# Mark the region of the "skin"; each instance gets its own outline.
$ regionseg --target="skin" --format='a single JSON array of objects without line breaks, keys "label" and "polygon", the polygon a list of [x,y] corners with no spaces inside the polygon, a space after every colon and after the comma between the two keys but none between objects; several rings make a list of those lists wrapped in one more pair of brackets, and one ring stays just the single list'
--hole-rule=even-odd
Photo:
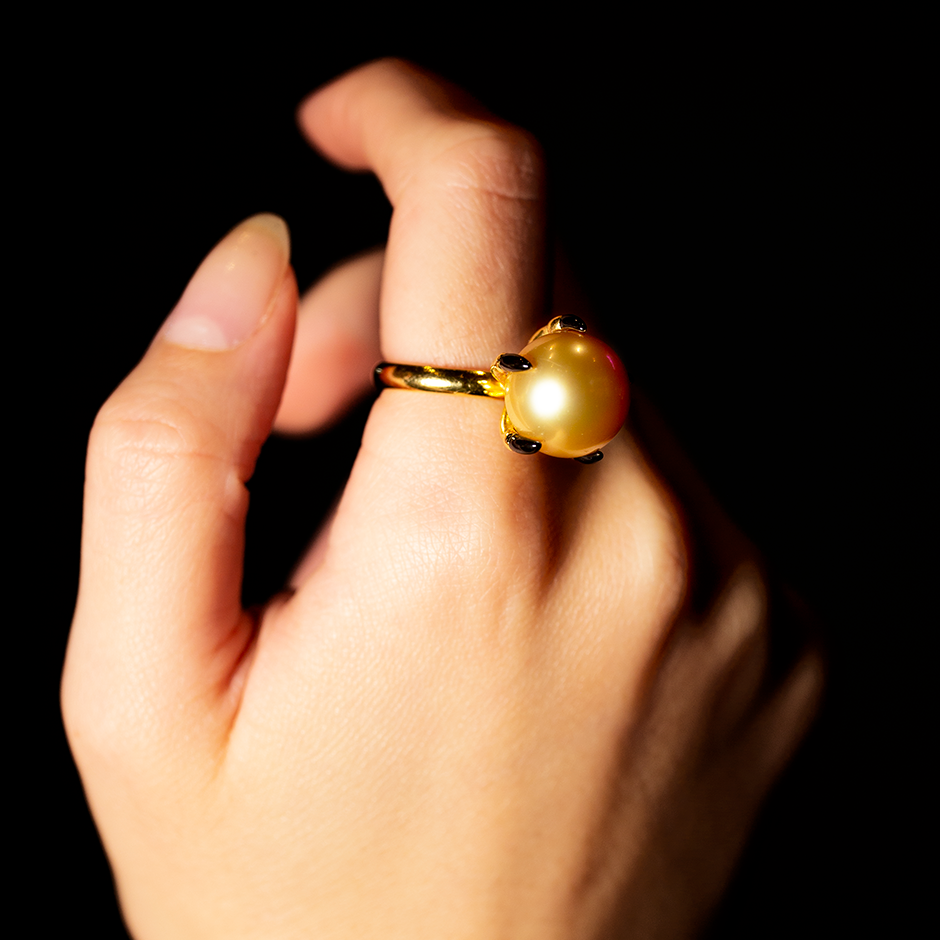
[{"label": "skin", "polygon": [[[329,275],[298,307],[283,226],[270,216],[247,220],[211,253],[141,363],[100,410],[89,444],[81,586],[61,691],[66,728],[113,869],[126,922],[135,938],[503,938],[686,937],[694,934],[722,892],[761,800],[809,725],[821,688],[820,656],[811,648],[773,682],[768,676],[767,590],[754,552],[703,495],[681,507],[628,429],[619,434],[598,466],[508,453],[497,430],[501,403],[386,389],[374,405],[353,472],[334,516],[299,566],[291,589],[253,617],[238,606],[248,477],[269,430],[307,431],[333,420],[358,393],[377,359],[484,369],[498,351],[518,350],[543,322],[543,167],[531,137],[486,115],[459,92],[401,62],[382,61],[348,74],[306,100],[298,116],[311,143],[341,166],[375,171],[395,208],[386,252],[358,258]],[[707,551],[718,590],[701,610],[689,603],[692,558]],[[686,532],[693,515],[706,540],[693,547]]]}]

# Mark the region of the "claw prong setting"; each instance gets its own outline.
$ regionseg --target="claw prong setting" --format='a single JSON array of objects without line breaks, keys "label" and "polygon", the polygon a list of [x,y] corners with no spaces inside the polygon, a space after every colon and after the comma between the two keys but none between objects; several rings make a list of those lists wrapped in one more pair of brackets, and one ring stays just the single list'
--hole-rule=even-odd
[{"label": "claw prong setting", "polygon": [[505,437],[505,442],[508,448],[517,454],[526,455],[531,455],[540,451],[542,446],[540,442],[523,437],[517,434],[510,434]]},{"label": "claw prong setting", "polygon": [[511,353],[503,353],[496,360],[491,370],[498,381],[501,375],[513,374],[526,371],[532,368],[532,363],[522,355]]},{"label": "claw prong setting", "polygon": [[555,318],[551,321],[551,325],[554,331],[565,330],[575,330],[582,333],[586,332],[587,328],[583,320],[575,315],[564,315]]}]

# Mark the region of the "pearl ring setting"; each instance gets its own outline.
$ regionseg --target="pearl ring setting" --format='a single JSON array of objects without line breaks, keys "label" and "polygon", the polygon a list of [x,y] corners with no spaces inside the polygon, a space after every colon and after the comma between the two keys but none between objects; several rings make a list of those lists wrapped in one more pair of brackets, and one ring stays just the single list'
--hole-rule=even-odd
[{"label": "pearl ring setting", "polygon": [[505,445],[514,453],[526,455],[540,453],[592,464],[603,457],[601,449],[617,434],[625,421],[629,398],[627,375],[620,359],[608,345],[586,333],[586,326],[578,316],[557,316],[535,333],[520,353],[505,353],[497,357],[489,371],[451,369],[380,362],[374,369],[375,386],[480,396],[504,400],[501,429]]}]

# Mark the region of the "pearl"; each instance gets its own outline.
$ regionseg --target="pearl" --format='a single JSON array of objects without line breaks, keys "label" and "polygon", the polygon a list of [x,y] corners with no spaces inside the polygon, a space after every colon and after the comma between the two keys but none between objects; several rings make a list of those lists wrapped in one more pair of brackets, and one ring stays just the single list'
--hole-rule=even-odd
[{"label": "pearl", "polygon": [[542,335],[519,353],[532,363],[532,369],[507,375],[506,381],[505,408],[510,421],[519,435],[542,443],[541,452],[552,456],[576,458],[592,453],[609,442],[618,432],[625,421],[628,404],[628,385],[625,369],[614,351],[600,340],[572,330],[564,330]]}]

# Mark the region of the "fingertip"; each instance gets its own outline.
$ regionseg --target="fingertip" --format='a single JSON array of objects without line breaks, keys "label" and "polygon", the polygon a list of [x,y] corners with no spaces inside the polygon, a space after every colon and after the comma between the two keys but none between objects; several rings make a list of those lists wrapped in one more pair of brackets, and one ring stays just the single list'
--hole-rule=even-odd
[{"label": "fingertip", "polygon": [[296,121],[301,132],[310,145],[331,161],[346,169],[361,170],[368,168],[368,160],[362,148],[359,135],[352,133],[353,122],[349,113],[350,97],[342,92],[342,86],[348,82],[349,72],[310,93],[301,103],[296,110]]},{"label": "fingertip", "polygon": [[275,241],[284,257],[289,259],[291,246],[289,226],[281,216],[273,213],[259,213],[250,217],[241,224],[243,226],[265,232]]},{"label": "fingertip", "polygon": [[276,214],[264,213],[249,218],[230,231],[208,254],[189,282],[178,303],[165,322],[159,336],[165,341],[184,348],[211,351],[224,351],[240,345],[264,322],[278,296],[290,259],[290,238],[286,222]]},{"label": "fingertip", "polygon": [[[369,140],[363,134],[363,126],[391,122],[392,128],[400,122],[402,104],[441,115],[449,114],[459,118],[472,117],[494,123],[495,117],[462,89],[404,59],[384,57],[354,68],[309,94],[298,107],[296,114],[297,123],[308,142],[332,161],[349,170],[376,170],[376,156],[370,153]],[[420,96],[416,98],[412,92],[420,88]]]}]

